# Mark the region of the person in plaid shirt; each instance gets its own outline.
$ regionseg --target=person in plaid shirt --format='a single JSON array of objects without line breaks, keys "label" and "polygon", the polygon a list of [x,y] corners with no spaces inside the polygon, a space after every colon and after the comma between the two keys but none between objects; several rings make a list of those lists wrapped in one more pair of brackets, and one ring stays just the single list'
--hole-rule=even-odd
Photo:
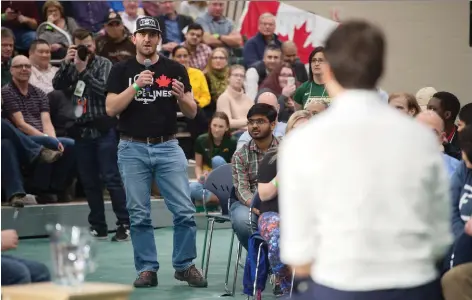
[{"label": "person in plaid shirt", "polygon": [[248,245],[248,240],[253,230],[257,230],[257,220],[260,213],[255,208],[251,224],[248,223],[249,209],[257,187],[257,177],[259,164],[266,152],[278,146],[279,140],[273,135],[273,131],[277,122],[277,111],[272,105],[261,103],[253,105],[247,114],[248,124],[248,131],[253,140],[247,143],[234,153],[232,160],[232,170],[234,193],[231,200],[230,213],[230,217],[233,228],[237,236],[243,247],[247,249]]},{"label": "person in plaid shirt", "polygon": [[193,68],[199,69],[202,71],[204,70],[207,64],[212,53],[211,47],[203,43],[203,37],[204,31],[202,26],[198,23],[194,23],[189,25],[185,37],[185,41],[180,44],[185,47],[189,50],[190,54],[189,61],[189,66]]}]

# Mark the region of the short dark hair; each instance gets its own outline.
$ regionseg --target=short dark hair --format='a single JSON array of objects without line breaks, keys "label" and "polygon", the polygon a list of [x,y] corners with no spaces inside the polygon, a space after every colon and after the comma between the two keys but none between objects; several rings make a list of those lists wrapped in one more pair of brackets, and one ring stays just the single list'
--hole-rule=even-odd
[{"label": "short dark hair", "polygon": [[277,110],[271,105],[263,103],[257,103],[252,106],[248,112],[247,116],[247,120],[248,119],[255,115],[261,115],[266,116],[270,123],[271,123],[276,121],[277,117]]},{"label": "short dark hair", "polygon": [[440,91],[431,96],[440,100],[440,104],[443,111],[450,111],[451,113],[451,120],[455,120],[460,110],[460,102],[458,98],[453,94],[449,92],[444,91]]},{"label": "short dark hair", "polygon": [[356,21],[348,21],[337,27],[327,39],[324,52],[326,59],[329,64],[335,78],[340,85],[345,88],[366,89],[375,89],[379,80],[383,73],[384,69],[384,60],[386,44],[384,35],[380,29],[373,25],[365,21],[358,20]]},{"label": "short dark hair", "polygon": [[264,55],[267,51],[277,51],[281,52],[282,51],[280,47],[274,44],[270,44],[266,46],[264,51]]},{"label": "short dark hair", "polygon": [[50,46],[49,42],[45,41],[47,40],[41,39],[37,39],[33,41],[30,46],[29,51],[30,53],[36,50],[36,48],[38,45],[42,45],[44,44]]},{"label": "short dark hair", "polygon": [[188,52],[186,53],[190,53],[188,49],[184,46],[182,45],[178,45],[175,47],[174,48],[171,53],[172,58],[174,58],[174,57],[176,53],[179,49],[184,49]]},{"label": "short dark hair", "polygon": [[308,62],[310,65],[308,69],[309,71],[309,76],[308,81],[313,81],[313,73],[311,65],[311,62],[314,56],[318,53],[323,53],[324,55],[324,47],[320,46],[318,46],[310,53]]},{"label": "short dark hair", "polygon": [[202,26],[200,24],[196,23],[190,23],[192,24],[188,25],[187,32],[191,30],[202,30],[200,31],[204,32],[204,30]]},{"label": "short dark hair", "polygon": [[93,36],[92,32],[89,31],[85,29],[81,28],[79,28],[74,31],[72,35],[73,39],[74,42],[76,39],[81,41],[86,39],[86,38],[90,36],[93,40]]},{"label": "short dark hair", "polygon": [[2,27],[1,30],[1,39],[10,38],[12,38],[15,42],[15,37],[13,31],[11,29],[4,27]]},{"label": "short dark hair", "polygon": [[459,142],[461,150],[466,154],[468,160],[472,162],[472,125],[468,125],[460,132],[459,133]]},{"label": "short dark hair", "polygon": [[471,103],[464,105],[460,110],[459,115],[458,115],[460,120],[464,122],[467,125],[472,125],[472,103]]}]

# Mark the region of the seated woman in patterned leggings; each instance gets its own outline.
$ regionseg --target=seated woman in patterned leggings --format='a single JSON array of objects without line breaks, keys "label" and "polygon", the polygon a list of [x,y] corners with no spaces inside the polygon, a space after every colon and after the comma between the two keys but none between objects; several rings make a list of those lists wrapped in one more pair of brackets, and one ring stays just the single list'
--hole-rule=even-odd
[{"label": "seated woman in patterned leggings", "polygon": [[[258,174],[258,192],[261,199],[261,204],[260,209],[261,215],[258,222],[259,229],[261,236],[268,242],[268,257],[270,265],[283,294],[289,294],[291,287],[291,271],[280,261],[279,240],[280,235],[279,228],[279,223],[277,182],[277,150],[266,153],[260,164]],[[307,121],[311,116],[310,112],[302,110],[294,113],[288,121],[287,126],[286,133]]]}]

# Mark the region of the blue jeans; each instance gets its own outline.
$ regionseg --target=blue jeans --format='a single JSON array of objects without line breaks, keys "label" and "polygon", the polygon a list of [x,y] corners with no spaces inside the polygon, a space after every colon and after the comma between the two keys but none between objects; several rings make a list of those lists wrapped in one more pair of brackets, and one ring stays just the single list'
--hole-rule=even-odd
[{"label": "blue jeans", "polygon": [[258,231],[258,216],[254,214],[251,215],[251,221],[249,221],[249,207],[244,205],[240,201],[236,201],[230,205],[230,218],[233,230],[234,230],[238,239],[242,245],[247,251],[248,247],[248,241],[253,232]]},{"label": "blue jeans", "polygon": [[1,119],[1,136],[2,140],[6,139],[12,142],[19,157],[19,158],[23,164],[27,164],[32,162],[37,159],[40,153],[42,146],[34,142],[30,137],[26,135],[8,121]]},{"label": "blue jeans", "polygon": [[40,282],[45,282],[50,281],[50,274],[48,268],[43,264],[39,262],[23,259],[7,255],[1,254],[1,284],[2,286],[18,284],[24,284]]},{"label": "blue jeans", "polygon": [[31,44],[36,38],[36,32],[32,30],[22,29],[14,29],[13,32],[15,36],[15,47],[21,50],[28,50]]},{"label": "blue jeans", "polygon": [[110,129],[109,132],[96,139],[91,139],[85,138],[76,140],[75,145],[75,149],[77,160],[77,165],[79,174],[90,209],[88,220],[92,228],[99,230],[107,230],[107,225],[105,217],[105,210],[102,186],[102,179],[105,184],[110,196],[114,212],[117,218],[117,225],[125,224],[129,224],[129,217],[126,205],[125,192],[118,168],[117,161],[117,147],[118,141],[115,129]]},{"label": "blue jeans", "polygon": [[[190,184],[191,198],[193,202],[198,201],[202,201],[207,202],[210,197],[211,197],[212,193],[208,191],[204,190],[204,184],[200,182],[191,182]],[[212,164],[212,169],[216,169],[218,167],[226,164],[227,163],[223,157],[219,156],[216,156],[212,158],[211,166]],[[202,194],[205,193],[205,195]]]},{"label": "blue jeans", "polygon": [[151,217],[151,210],[150,195],[152,180],[156,182],[167,206],[173,215],[174,231],[172,263],[176,271],[184,271],[194,264],[193,261],[196,257],[196,238],[195,207],[191,201],[187,168],[188,164],[183,151],[178,144],[176,139],[158,144],[149,144],[138,142],[121,140],[118,146],[118,163],[121,175],[125,186],[127,206],[130,216],[130,230],[134,253],[135,267],[138,273],[145,271],[157,271],[159,267]]},{"label": "blue jeans", "polygon": [[69,179],[75,163],[74,140],[68,138],[60,137],[56,138],[44,136],[29,136],[33,141],[47,148],[54,150],[58,150],[58,141],[60,141],[64,147],[64,152],[61,158],[53,164],[39,163],[36,167],[34,173],[34,180],[33,180],[35,187],[42,191],[62,192],[66,189],[66,185]]},{"label": "blue jeans", "polygon": [[5,192],[6,201],[10,201],[12,197],[17,196],[22,196],[26,195],[24,188],[23,181],[23,177],[21,171],[18,154],[13,142],[11,140],[2,138],[1,141],[1,179],[2,187]]}]

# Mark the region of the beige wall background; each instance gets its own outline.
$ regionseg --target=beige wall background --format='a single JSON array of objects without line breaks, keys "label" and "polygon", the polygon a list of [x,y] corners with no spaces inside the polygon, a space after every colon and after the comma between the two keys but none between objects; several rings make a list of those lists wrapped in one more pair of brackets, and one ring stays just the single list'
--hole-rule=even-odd
[{"label": "beige wall background", "polygon": [[[472,102],[472,49],[469,45],[469,1],[426,1],[283,1],[289,4],[329,18],[332,8],[338,8],[341,21],[353,18],[360,18],[369,20],[381,27],[384,31],[388,41],[387,68],[380,86],[389,93],[400,91],[414,93],[422,87],[432,86],[439,90],[444,90],[454,93],[463,104]],[[228,1],[229,10],[229,16],[233,17],[236,1]],[[239,3],[237,9],[237,22],[242,9],[242,3]]]},{"label": "beige wall background", "polygon": [[382,88],[389,92],[404,91],[414,93],[421,87],[432,86],[439,90],[444,90],[454,93],[463,104],[472,102],[472,49],[469,45],[469,1],[284,1],[290,4],[329,18],[331,9],[338,7],[341,21],[351,18],[362,18],[372,21],[384,30],[388,42],[387,69],[381,84]]}]

